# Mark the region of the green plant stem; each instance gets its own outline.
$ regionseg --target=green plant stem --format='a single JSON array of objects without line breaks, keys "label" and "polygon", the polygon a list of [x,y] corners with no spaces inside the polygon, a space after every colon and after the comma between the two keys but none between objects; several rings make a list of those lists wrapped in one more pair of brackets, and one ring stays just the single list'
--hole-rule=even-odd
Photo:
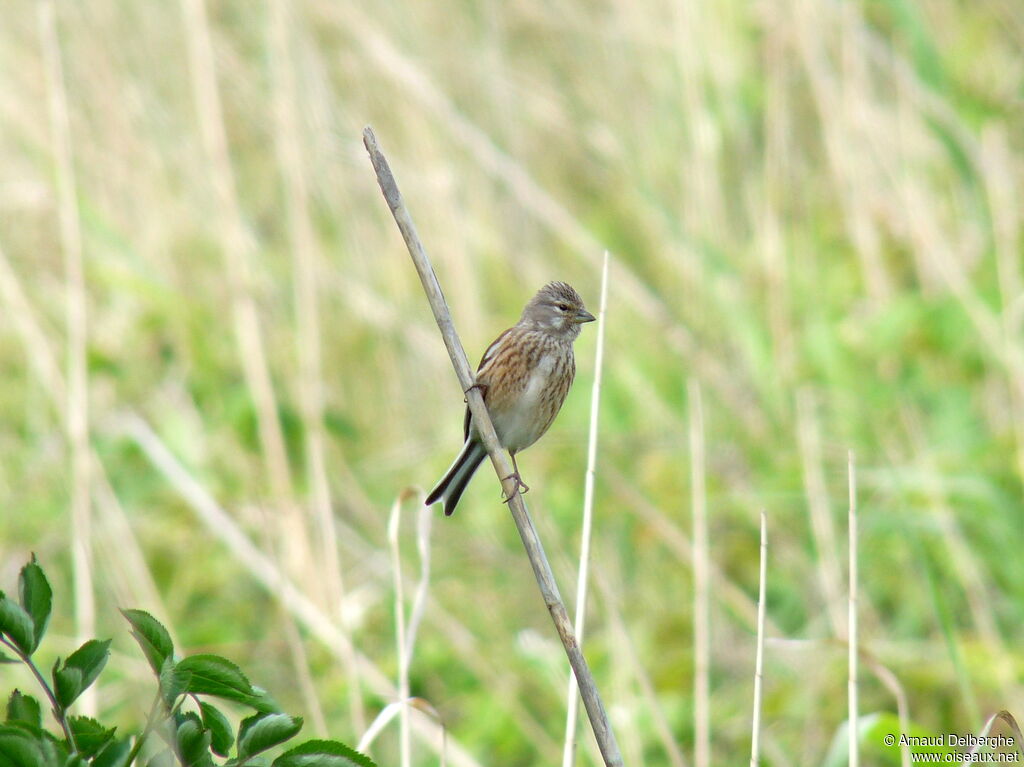
[{"label": "green plant stem", "polygon": [[29,656],[24,653],[15,645],[0,635],[0,641],[19,657],[21,661],[27,665],[43,689],[51,704],[51,711],[58,722],[74,754],[78,753],[77,745],[72,732],[67,722],[64,708],[60,705],[46,680]]},{"label": "green plant stem", "polygon": [[140,752],[145,741],[154,728],[157,722],[156,715],[158,711],[161,700],[160,690],[158,689],[149,713],[147,717],[146,725],[142,732],[136,740],[127,758],[126,765],[131,765]]}]

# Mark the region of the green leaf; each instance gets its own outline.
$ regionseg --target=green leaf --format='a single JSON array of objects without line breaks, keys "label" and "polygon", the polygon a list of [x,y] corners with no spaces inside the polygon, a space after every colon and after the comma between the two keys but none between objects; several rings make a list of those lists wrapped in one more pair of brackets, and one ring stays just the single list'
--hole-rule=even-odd
[{"label": "green leaf", "polygon": [[39,739],[38,743],[45,756],[46,760],[48,764],[59,765],[68,759],[70,753],[69,746],[63,739],[59,739],[50,733],[44,730],[39,730],[37,736]]},{"label": "green leaf", "polygon": [[82,715],[68,718],[68,724],[74,736],[76,744],[80,753],[90,758],[96,755],[113,740],[115,728],[108,729],[94,719]]},{"label": "green leaf", "polygon": [[67,708],[81,693],[84,688],[81,670],[76,668],[66,668],[62,666],[59,657],[54,666],[52,673],[54,684],[54,693],[58,702],[63,708]]},{"label": "green leaf", "polygon": [[288,740],[295,736],[302,729],[303,721],[300,717],[293,717],[283,713],[260,715],[245,720],[240,728],[238,740],[238,757],[244,759],[264,751]]},{"label": "green leaf", "polygon": [[201,713],[203,725],[210,731],[212,738],[211,746],[213,751],[220,756],[227,756],[234,742],[234,735],[230,724],[226,716],[219,709],[202,700],[199,705]]},{"label": "green leaf", "polygon": [[376,767],[375,763],[368,757],[355,751],[344,744],[337,741],[319,740],[311,740],[286,752],[273,761],[272,767]]},{"label": "green leaf", "polygon": [[31,616],[19,605],[0,592],[0,634],[6,635],[17,648],[27,655],[31,654],[35,647],[34,626]]},{"label": "green leaf", "polygon": [[26,695],[15,689],[9,698],[7,706],[7,722],[21,722],[40,729],[42,720],[40,703],[31,696]]},{"label": "green leaf", "polygon": [[19,578],[19,593],[21,606],[31,618],[34,630],[34,639],[32,651],[37,648],[45,632],[50,616],[52,605],[52,591],[43,571],[33,554],[30,562],[22,568]]},{"label": "green leaf", "polygon": [[131,741],[128,737],[124,739],[112,742],[92,760],[92,767],[127,767],[128,759],[131,749]]},{"label": "green leaf", "polygon": [[[898,744],[903,730],[901,723],[896,715],[888,712],[874,712],[861,715],[857,720],[857,737],[860,749],[861,759],[866,763],[897,767],[901,764],[902,747]],[[824,767],[844,767],[848,762],[848,721],[844,721],[837,729],[823,763]],[[953,756],[955,751],[947,747],[921,746],[915,745],[908,748],[912,756],[924,753]],[[911,722],[906,735],[932,740],[936,734]],[[896,740],[890,745],[886,740],[886,736],[892,736]]]},{"label": "green leaf", "polygon": [[63,767],[88,767],[89,764],[85,757],[77,753],[69,756],[63,763]]},{"label": "green leaf", "polygon": [[48,767],[54,763],[40,741],[27,731],[13,726],[0,725],[0,767]]},{"label": "green leaf", "polygon": [[0,664],[14,664],[22,662],[19,659],[11,657],[0,650]]},{"label": "green leaf", "polygon": [[210,761],[209,750],[211,743],[211,735],[203,726],[198,716],[193,711],[183,715],[179,715],[175,737],[176,750],[183,767],[194,767]]},{"label": "green leaf", "polygon": [[77,650],[65,660],[65,666],[77,668],[82,672],[83,680],[83,685],[85,689],[93,683],[105,665],[109,657],[109,648],[111,640],[102,641],[93,639],[87,641]]},{"label": "green leaf", "polygon": [[154,672],[159,675],[166,659],[173,657],[173,643],[165,627],[147,612],[135,609],[121,610],[122,615],[127,619],[132,627],[132,635],[138,643]]},{"label": "green leaf", "polygon": [[58,701],[65,709],[86,689],[93,683],[108,660],[110,640],[88,640],[65,660],[54,672],[54,679]]},{"label": "green leaf", "polygon": [[203,654],[188,657],[178,662],[174,669],[175,686],[183,692],[197,694],[207,694],[248,705],[260,712],[275,713],[279,711],[278,707],[265,691],[253,686],[237,666],[229,660],[215,655]]}]

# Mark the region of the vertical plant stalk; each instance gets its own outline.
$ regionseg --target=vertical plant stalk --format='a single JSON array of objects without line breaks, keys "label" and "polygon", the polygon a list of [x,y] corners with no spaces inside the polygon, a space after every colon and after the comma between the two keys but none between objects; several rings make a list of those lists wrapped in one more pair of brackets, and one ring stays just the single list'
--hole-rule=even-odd
[{"label": "vertical plant stalk", "polygon": [[695,732],[694,759],[695,767],[710,767],[709,663],[710,649],[709,606],[710,593],[705,476],[705,449],[703,411],[700,387],[696,380],[691,379],[688,385],[690,420],[691,487],[692,493],[694,558],[694,728]]},{"label": "vertical plant stalk", "polygon": [[[412,761],[410,731],[410,706],[417,705],[421,708],[429,704],[411,696],[410,672],[417,632],[424,612],[427,599],[430,573],[430,549],[429,545],[432,517],[429,507],[420,504],[416,530],[417,551],[420,559],[420,578],[407,619],[405,611],[405,594],[401,563],[400,534],[402,505],[415,494],[407,489],[397,497],[392,506],[388,521],[387,534],[391,559],[395,596],[396,641],[398,653],[398,710],[400,725],[400,749],[401,767],[410,767]],[[443,743],[443,726],[439,714],[429,705],[429,709],[442,727],[442,763],[445,758]]]},{"label": "vertical plant stalk", "polygon": [[855,458],[852,449],[848,455],[849,510],[848,521],[849,550],[848,621],[848,717],[849,767],[857,767],[859,763],[858,692],[858,647],[857,624],[858,575],[857,570],[857,517]]},{"label": "vertical plant stalk", "polygon": [[60,726],[65,738],[73,753],[77,753],[78,747],[74,734],[69,725],[66,709],[59,703],[53,690],[46,679],[30,656],[26,654],[15,644],[0,634],[0,645],[4,646],[20,660],[30,671],[44,692],[51,706],[51,711]]},{"label": "vertical plant stalk", "polygon": [[[574,626],[579,642],[583,642],[584,637],[593,511],[593,500],[596,469],[599,412],[602,373],[609,258],[606,250],[603,258],[600,302],[598,314],[594,380],[592,388],[587,461],[585,480],[580,560],[576,593],[576,605]],[[568,684],[566,726],[563,754],[563,767],[571,767],[574,761],[576,741],[576,728],[578,709],[578,689],[574,675],[570,673]]]},{"label": "vertical plant stalk", "polygon": [[[298,396],[308,467],[308,481],[317,533],[323,598],[330,611],[339,613],[345,595],[336,524],[332,512],[330,488],[327,477],[323,416],[324,402],[317,272],[320,254],[311,222],[307,177],[301,149],[300,108],[295,67],[295,49],[290,43],[289,4],[284,0],[272,0],[269,17],[269,35],[275,123],[275,144],[284,185],[283,204],[287,220],[290,249],[294,259],[295,307],[298,367]],[[344,658],[350,714],[355,731],[365,731],[366,723],[357,662],[345,651]]]},{"label": "vertical plant stalk", "polygon": [[760,514],[760,550],[758,612],[754,682],[752,723],[751,754],[750,767],[758,767],[759,762],[761,709],[763,684],[764,631],[765,625],[766,601],[767,559],[768,552],[767,539],[767,520],[766,511],[762,510]]},{"label": "vertical plant stalk", "polygon": [[508,501],[509,508],[527,553],[543,598],[577,679],[582,697],[601,753],[607,767],[622,767],[621,753],[588,665],[583,655],[541,543],[512,473],[512,469],[501,447],[479,390],[472,387],[474,378],[437,279],[386,159],[380,150],[372,130],[368,126],[363,133],[364,144],[368,152],[384,197],[402,234],[443,338],[461,387],[465,391],[468,405]]},{"label": "vertical plant stalk", "polygon": [[[39,6],[40,37],[45,64],[57,189],[61,245],[64,255],[65,277],[65,312],[67,339],[66,429],[71,459],[71,538],[74,593],[75,630],[78,644],[95,635],[95,606],[93,588],[91,493],[91,469],[86,351],[88,327],[83,252],[70,133],[70,124],[53,0],[45,0]],[[89,687],[78,701],[82,712],[90,717],[96,713],[96,687]]]},{"label": "vertical plant stalk", "polygon": [[[896,703],[898,720],[900,725],[900,732],[906,734],[910,732],[911,722],[907,697],[906,693],[895,674],[869,655],[866,659],[867,665],[875,676],[893,695]],[[909,744],[904,740],[900,738],[901,767],[912,767],[912,759]]]},{"label": "vertical plant stalk", "polygon": [[400,767],[411,767],[411,749],[409,725],[409,710],[408,703],[410,696],[409,673],[409,654],[407,647],[405,620],[405,603],[399,541],[402,502],[404,493],[394,500],[389,517],[387,535],[391,557],[395,592],[394,603],[398,657],[398,687],[400,731]]}]

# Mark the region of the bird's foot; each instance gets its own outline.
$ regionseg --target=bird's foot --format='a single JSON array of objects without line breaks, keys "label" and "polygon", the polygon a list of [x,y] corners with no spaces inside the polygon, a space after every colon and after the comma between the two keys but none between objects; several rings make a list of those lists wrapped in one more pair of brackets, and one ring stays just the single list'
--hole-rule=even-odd
[{"label": "bird's foot", "polygon": [[518,494],[522,495],[529,491],[530,487],[523,482],[518,472],[515,472],[502,479],[502,483],[510,479],[515,480],[515,487],[510,493],[506,493],[503,488],[503,503],[508,503],[514,495]]},{"label": "bird's foot", "polygon": [[471,384],[468,388],[464,390],[464,402],[468,404],[468,394],[471,390],[476,389],[480,391],[482,397],[486,395],[486,392],[488,388],[487,384],[485,384],[478,382],[474,382],[476,383]]}]

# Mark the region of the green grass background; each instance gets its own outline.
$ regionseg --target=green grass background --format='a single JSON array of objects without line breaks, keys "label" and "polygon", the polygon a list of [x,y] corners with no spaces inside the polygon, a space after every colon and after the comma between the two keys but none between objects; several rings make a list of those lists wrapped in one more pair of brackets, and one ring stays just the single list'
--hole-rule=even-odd
[{"label": "green grass background", "polygon": [[[149,3],[108,0],[55,4],[62,87],[51,77],[37,3],[15,0],[0,28],[0,586],[12,590],[18,568],[34,550],[57,586],[56,653],[70,650],[75,634],[72,504],[76,447],[65,437],[69,413],[87,413],[94,460],[85,491],[91,499],[96,634],[115,637],[115,658],[98,694],[98,710],[127,726],[141,718],[151,693],[116,606],[147,608],[172,625],[182,650],[227,653],[296,714],[318,701],[328,733],[351,742],[390,699],[360,684],[364,718],[355,713],[348,667],[300,627],[296,636],[279,605],[216,533],[199,523],[179,483],[167,479],[124,425],[142,418],[193,479],[334,618],[381,673],[396,677],[394,591],[386,535],[389,508],[405,487],[429,488],[459,447],[462,397],[422,292],[360,144],[362,126],[372,123],[396,173],[473,362],[544,281],[569,280],[596,311],[603,248],[612,253],[592,563],[595,583],[585,644],[629,764],[669,765],[658,717],[689,760],[694,740],[688,381],[699,383],[704,399],[707,498],[713,566],[711,692],[713,764],[736,764],[748,759],[755,637],[749,615],[730,594],[757,598],[758,510],[769,517],[768,617],[775,631],[765,650],[764,763],[821,765],[846,716],[845,626],[847,451],[856,454],[860,519],[861,712],[896,713],[896,698],[869,667],[885,666],[901,684],[912,721],[926,732],[975,732],[994,710],[1022,712],[1024,400],[1024,285],[1021,236],[1024,12],[1015,0],[792,0],[688,2],[289,2],[220,1]],[[433,520],[430,597],[413,655],[411,689],[442,713],[452,740],[486,766],[559,763],[567,668],[494,480],[482,471],[453,518]],[[577,345],[578,380],[553,430],[519,462],[533,490],[527,498],[567,598],[575,582],[595,335],[589,325]],[[67,392],[75,339],[66,318],[77,296],[85,302],[85,400]],[[75,243],[60,234],[61,183],[80,231],[85,286],[76,293],[66,265]],[[333,592],[315,509],[330,502],[344,588]],[[408,598],[418,574],[413,500],[406,503],[401,536]],[[65,99],[72,177],[60,162],[51,104]],[[382,765],[398,759],[393,725],[372,750]],[[865,763],[899,763],[896,751],[866,742]],[[810,509],[832,523],[834,541],[815,534]],[[584,723],[578,762],[597,763]],[[273,389],[267,401],[253,384],[262,369]],[[3,666],[3,689],[29,682]],[[437,761],[420,743],[416,764]]]}]

